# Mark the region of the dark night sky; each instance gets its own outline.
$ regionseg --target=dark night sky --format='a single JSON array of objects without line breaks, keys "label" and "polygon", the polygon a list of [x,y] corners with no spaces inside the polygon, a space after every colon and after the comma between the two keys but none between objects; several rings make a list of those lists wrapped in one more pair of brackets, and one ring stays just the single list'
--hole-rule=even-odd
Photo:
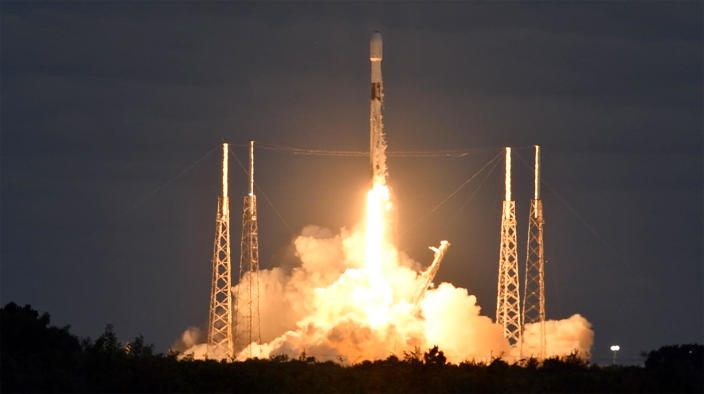
[{"label": "dark night sky", "polygon": [[[141,333],[162,352],[189,326],[206,322],[219,160],[218,144],[223,140],[338,150],[366,150],[368,142],[368,40],[372,29],[382,29],[384,40],[385,125],[391,150],[472,149],[467,158],[392,158],[389,174],[398,209],[399,245],[426,265],[432,256],[425,247],[446,238],[453,243],[437,277],[470,289],[487,315],[494,318],[499,228],[503,181],[499,167],[479,190],[474,181],[418,225],[412,225],[504,146],[544,145],[545,217],[547,312],[550,319],[581,313],[592,322],[595,333],[594,361],[607,362],[609,344],[620,343],[622,361],[638,363],[640,352],[667,344],[703,342],[702,207],[702,2],[450,3],[343,4],[127,3],[2,3],[2,117],[2,304],[12,300],[51,313],[55,324],[71,324],[76,335],[96,337],[111,322],[123,340]],[[290,239],[307,224],[337,229],[362,219],[369,170],[366,159],[309,157],[274,151],[258,151],[257,181],[292,228],[288,229],[260,198],[262,267],[291,263]],[[514,184],[519,216],[519,245],[524,245],[530,194],[530,170],[515,158]],[[243,172],[232,166],[232,207],[238,209],[247,184]],[[233,214],[233,252],[238,253],[239,221]],[[529,149],[516,152],[530,161]]]}]

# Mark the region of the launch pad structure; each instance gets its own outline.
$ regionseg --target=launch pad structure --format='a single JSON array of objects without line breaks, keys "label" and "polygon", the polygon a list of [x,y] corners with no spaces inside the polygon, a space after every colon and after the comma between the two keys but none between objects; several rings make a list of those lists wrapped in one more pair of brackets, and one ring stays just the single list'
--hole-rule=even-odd
[{"label": "launch pad structure", "polygon": [[[534,145],[534,193],[531,203],[528,227],[527,248],[522,305],[520,296],[515,205],[511,195],[511,148],[506,146],[505,198],[503,205],[501,223],[501,233],[497,290],[496,323],[502,326],[503,334],[512,346],[518,347],[520,357],[527,356],[543,360],[547,355],[547,350],[545,326],[546,315],[545,308],[545,288],[544,284],[543,205],[540,196],[540,146]],[[532,349],[530,354],[525,354],[524,341],[526,324],[537,324],[537,349]]]},{"label": "launch pad structure", "polygon": [[434,257],[432,262],[428,268],[419,275],[422,285],[417,291],[416,295],[414,296],[412,305],[414,305],[415,310],[418,310],[420,303],[423,299],[427,290],[431,287],[433,281],[439,269],[442,260],[450,244],[447,240],[442,240],[438,248],[430,246],[429,249],[434,252]]},{"label": "launch pad structure", "polygon": [[230,234],[230,217],[228,187],[228,163],[229,143],[223,143],[222,180],[222,194],[218,199],[212,268],[212,275],[207,340],[206,358],[234,360],[236,351],[254,342],[261,343],[259,303],[260,294],[259,275],[259,249],[256,198],[254,191],[254,141],[249,141],[249,193],[243,197],[242,232],[240,252],[239,281],[234,291],[232,285]]},{"label": "launch pad structure", "polygon": [[[223,142],[222,183],[222,194],[218,199],[212,266],[212,277],[208,326],[206,358],[234,360],[238,352],[249,349],[249,357],[255,357],[253,344],[261,343],[259,252],[257,201],[254,188],[254,141],[249,141],[249,191],[243,198],[241,239],[238,284],[232,287],[230,236],[230,217],[228,187],[228,162],[229,144]],[[540,147],[535,144],[534,191],[529,217],[523,300],[521,301],[517,243],[516,204],[511,195],[511,147],[505,147],[505,198],[502,204],[496,313],[496,323],[501,326],[503,335],[522,357],[524,353],[524,330],[527,324],[537,324],[537,351],[532,342],[529,356],[543,360],[546,355],[543,225],[543,205],[540,196]],[[386,146],[382,120],[383,86],[381,70],[382,52],[382,35],[375,30],[370,41],[371,84],[370,111],[370,164],[372,187],[387,185]],[[449,245],[448,241],[441,241],[440,247],[430,247],[435,253],[433,262],[421,275],[421,285],[412,300],[416,310],[437,273],[441,261]]]},{"label": "launch pad structure", "polygon": [[[254,342],[261,343],[260,293],[258,224],[257,217],[257,200],[254,191],[254,141],[249,140],[249,193],[243,197],[242,228],[240,251],[239,278],[234,297],[235,301],[235,342],[234,347],[239,350]],[[251,346],[249,357],[254,356]]]},{"label": "launch pad structure", "polygon": [[234,351],[233,344],[232,319],[231,275],[230,230],[229,202],[228,191],[228,144],[223,142],[222,183],[222,194],[218,199],[212,268],[212,276],[207,341],[206,357],[214,359],[232,359]]},{"label": "launch pad structure", "polygon": [[543,205],[540,196],[540,146],[535,145],[534,166],[534,194],[531,204],[528,228],[527,248],[523,305],[522,312],[522,326],[524,329],[526,323],[538,323],[538,353],[528,355],[543,360],[546,356],[545,312],[544,259],[543,230],[544,221],[543,216]]},{"label": "launch pad structure", "polygon": [[501,235],[499,257],[499,266],[497,286],[496,321],[502,328],[504,337],[508,339],[509,343],[514,346],[521,343],[522,325],[520,306],[519,271],[518,266],[515,203],[511,198],[511,148],[506,146],[505,197],[503,204],[501,226]]}]

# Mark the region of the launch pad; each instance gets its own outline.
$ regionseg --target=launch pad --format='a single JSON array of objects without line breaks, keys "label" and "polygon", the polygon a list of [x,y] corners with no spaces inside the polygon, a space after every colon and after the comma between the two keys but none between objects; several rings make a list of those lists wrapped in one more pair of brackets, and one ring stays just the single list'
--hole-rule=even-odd
[{"label": "launch pad", "polygon": [[[218,200],[207,350],[206,358],[233,360],[270,355],[262,350],[269,345],[262,342],[262,327],[268,323],[261,315],[260,302],[262,288],[259,267],[259,247],[256,197],[254,187],[254,141],[249,141],[249,191],[243,200],[239,279],[236,286],[232,286],[231,271],[229,223],[228,170],[228,144],[223,144],[222,195]],[[518,352],[519,357],[526,355],[540,359],[546,356],[543,233],[543,206],[539,196],[539,147],[535,145],[535,193],[531,204],[524,283],[524,296],[521,304],[517,239],[516,203],[511,196],[511,147],[505,147],[505,197],[502,210],[497,287],[496,322],[508,344]],[[385,215],[391,203],[387,183],[387,145],[383,127],[383,108],[384,94],[381,64],[383,57],[383,42],[380,32],[374,32],[370,41],[371,77],[369,151],[371,187],[368,193],[364,261],[364,269],[370,291],[374,294],[374,311],[365,310],[372,328],[382,325],[390,318],[383,315],[395,308],[392,288],[385,275],[386,222]],[[431,247],[434,257],[432,263],[423,271],[416,274],[416,289],[406,301],[418,319],[424,319],[421,305],[429,291],[450,243],[442,240],[438,247]],[[537,348],[524,353],[524,330],[527,324],[539,324],[539,344]]]}]

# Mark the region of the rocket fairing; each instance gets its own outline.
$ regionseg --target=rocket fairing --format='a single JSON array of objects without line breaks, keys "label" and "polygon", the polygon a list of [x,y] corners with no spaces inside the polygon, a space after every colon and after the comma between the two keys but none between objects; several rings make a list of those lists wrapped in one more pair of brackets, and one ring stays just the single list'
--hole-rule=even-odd
[{"label": "rocket fairing", "polygon": [[372,34],[370,42],[371,84],[370,111],[370,165],[372,180],[372,184],[385,185],[387,176],[386,159],[386,145],[385,138],[383,134],[382,112],[383,98],[383,86],[381,69],[382,53],[382,37],[380,32],[376,31]]}]

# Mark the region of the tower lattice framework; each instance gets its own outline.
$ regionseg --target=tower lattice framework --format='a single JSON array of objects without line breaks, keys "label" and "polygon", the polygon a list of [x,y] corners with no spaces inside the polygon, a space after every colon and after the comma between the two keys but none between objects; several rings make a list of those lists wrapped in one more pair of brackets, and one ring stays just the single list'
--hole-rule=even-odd
[{"label": "tower lattice framework", "polygon": [[515,207],[515,201],[511,201],[511,147],[506,147],[506,193],[502,211],[501,232],[497,294],[496,322],[502,326],[504,335],[511,345],[520,345],[522,330],[519,278],[517,251],[517,241]]},{"label": "tower lattice framework", "polygon": [[[249,141],[249,149],[250,167],[249,176],[249,193],[243,198],[242,231],[240,255],[239,280],[235,296],[236,336],[236,349],[242,349],[254,342],[261,343],[261,325],[259,304],[260,294],[259,265],[259,253],[258,230],[256,196],[254,192],[254,141]],[[251,346],[248,353],[250,357],[256,357]]]},{"label": "tower lattice framework", "polygon": [[527,252],[524,291],[523,308],[522,313],[524,328],[526,323],[537,323],[538,345],[537,354],[529,355],[543,360],[546,356],[545,313],[544,266],[543,225],[544,225],[542,200],[540,198],[540,147],[536,145],[535,150],[534,181],[534,197],[531,202],[530,215],[528,229]]},{"label": "tower lattice framework", "polygon": [[213,258],[212,263],[212,275],[207,344],[207,357],[213,359],[231,359],[233,354],[232,309],[231,282],[230,225],[228,187],[228,143],[223,143],[222,189],[222,196],[218,198]]}]

